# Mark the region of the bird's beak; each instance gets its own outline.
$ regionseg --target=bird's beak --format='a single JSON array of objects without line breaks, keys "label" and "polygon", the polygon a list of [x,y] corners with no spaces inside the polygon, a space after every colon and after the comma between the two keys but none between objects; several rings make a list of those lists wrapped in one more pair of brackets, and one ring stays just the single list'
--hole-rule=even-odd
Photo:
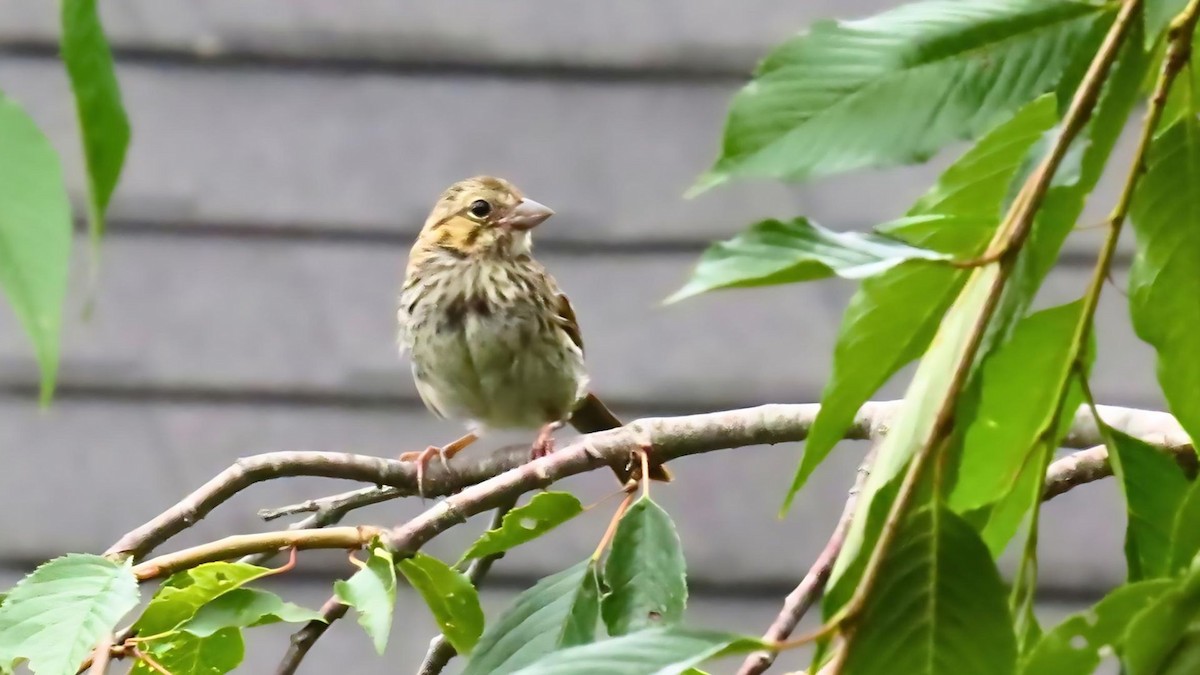
[{"label": "bird's beak", "polygon": [[553,210],[536,201],[526,198],[521,201],[507,214],[498,221],[498,225],[519,231],[524,231],[536,227],[554,214]]}]

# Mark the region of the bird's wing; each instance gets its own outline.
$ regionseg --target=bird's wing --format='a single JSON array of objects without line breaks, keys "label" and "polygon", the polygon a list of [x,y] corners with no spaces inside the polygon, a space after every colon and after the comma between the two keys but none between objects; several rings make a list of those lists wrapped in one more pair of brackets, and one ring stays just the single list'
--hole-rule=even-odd
[{"label": "bird's wing", "polygon": [[561,329],[565,332],[574,344],[583,352],[584,346],[581,331],[573,308],[567,296],[555,287],[554,294],[556,302],[555,307],[556,320]]}]

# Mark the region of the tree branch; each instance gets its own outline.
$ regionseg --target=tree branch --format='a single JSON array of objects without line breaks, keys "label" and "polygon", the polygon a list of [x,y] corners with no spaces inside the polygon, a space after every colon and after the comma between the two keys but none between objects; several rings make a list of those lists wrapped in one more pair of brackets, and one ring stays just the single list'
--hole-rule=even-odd
[{"label": "tree branch", "polygon": [[[823,592],[847,534],[857,503],[857,497],[868,477],[875,453],[876,445],[868,453],[861,464],[854,484],[850,491],[841,515],[832,535],[815,561],[796,588],[785,599],[783,607],[762,638],[764,642],[781,643],[789,638],[803,617]],[[749,654],[736,675],[761,675],[775,662],[777,651],[762,651]]]}]

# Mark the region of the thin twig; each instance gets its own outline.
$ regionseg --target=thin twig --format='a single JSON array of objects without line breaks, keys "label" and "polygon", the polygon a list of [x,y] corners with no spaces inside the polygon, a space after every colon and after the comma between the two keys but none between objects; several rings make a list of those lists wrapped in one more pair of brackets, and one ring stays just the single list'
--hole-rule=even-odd
[{"label": "thin twig", "polygon": [[[429,648],[422,663],[418,669],[418,675],[438,675],[457,653],[455,649],[445,638],[444,634],[439,633],[431,640]],[[500,552],[473,560],[466,571],[466,575],[473,586],[478,587],[490,570],[495,561],[503,557],[504,553]],[[488,528],[490,530],[497,529],[502,526],[504,516],[515,506],[515,499],[496,509]]]},{"label": "thin twig", "polygon": [[[340,522],[350,511],[405,496],[405,491],[394,487],[380,487],[376,486],[341,493],[327,497],[308,500],[304,502],[274,509],[261,509],[258,516],[268,521],[288,515],[305,512],[312,512],[310,516],[289,525],[287,530],[313,529],[330,527]],[[240,561],[249,564],[262,565],[270,561],[279,552],[271,551],[244,556]]]},{"label": "thin twig", "polygon": [[284,548],[303,549],[357,549],[365,546],[383,531],[378,527],[358,526],[308,530],[273,532],[232,536],[172,553],[163,555],[137,565],[133,569],[134,575],[141,581],[167,576],[177,571],[194,567],[204,563],[230,559],[248,554],[266,551],[277,551]]},{"label": "thin twig", "polygon": [[[875,450],[874,445],[860,465],[856,479],[850,491],[841,515],[832,535],[811,567],[797,586],[785,599],[783,607],[762,638],[765,643],[782,643],[788,639],[808,610],[822,594],[843,543],[856,507],[857,497],[869,475],[871,465],[874,460]],[[737,675],[761,675],[775,662],[777,651],[759,651],[747,656]]]},{"label": "thin twig", "polygon": [[321,637],[331,624],[344,616],[350,607],[340,602],[335,596],[329,598],[321,607],[322,620],[312,620],[292,636],[289,647],[276,671],[276,675],[294,675],[300,664],[317,640]]},{"label": "thin twig", "polygon": [[111,657],[111,653],[114,643],[114,638],[112,634],[106,634],[97,644],[93,650],[91,663],[88,669],[88,675],[106,675]]}]

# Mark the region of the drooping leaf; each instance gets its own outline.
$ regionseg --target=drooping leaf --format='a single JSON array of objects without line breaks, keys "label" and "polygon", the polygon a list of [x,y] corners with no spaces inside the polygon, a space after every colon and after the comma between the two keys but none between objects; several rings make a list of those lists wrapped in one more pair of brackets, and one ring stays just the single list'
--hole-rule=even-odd
[{"label": "drooping leaf", "polygon": [[310,621],[326,621],[321,613],[284,601],[273,593],[256,589],[238,588],[225,593],[199,608],[191,619],[181,624],[180,629],[197,637],[206,638],[225,628],[243,628],[280,622],[303,623]]},{"label": "drooping leaf", "polygon": [[200,608],[226,594],[270,573],[270,568],[235,562],[211,562],[172,575],[159,589],[134,625],[135,630],[142,635],[155,635],[176,629],[195,616]]},{"label": "drooping leaf", "polygon": [[913,2],[861,21],[819,22],[808,31],[776,48],[762,63],[751,82],[734,99],[726,125],[721,153],[714,167],[696,185],[705,189],[734,177],[770,177],[796,180],[871,166],[883,166],[923,160],[952,141],[977,136],[1004,119],[1029,100],[1052,89],[1099,17],[1107,15],[1107,8],[1082,2],[1033,0],[986,0],[968,4],[947,0]]},{"label": "drooping leaf", "polygon": [[[784,503],[785,511],[809,477],[842,438],[860,406],[893,375],[924,352],[948,307],[963,285],[967,271],[913,261],[864,281],[845,313],[835,349],[832,374],[823,392],[820,410],[806,441],[804,453]],[[889,227],[887,233],[915,245],[969,257],[979,253],[993,234],[1010,182],[1032,146],[1057,120],[1053,97],[1045,96],[1028,105],[1006,123],[999,125],[943,173],[937,184],[908,211],[910,218],[900,227]],[[913,221],[911,216],[940,215],[946,220]]]},{"label": "drooping leaf", "polygon": [[[893,419],[888,432],[876,446],[876,458],[858,499],[856,514],[868,513],[883,487],[904,473],[910,462],[922,448],[929,446],[941,431],[937,417],[951,393],[951,379],[964,362],[967,351],[972,345],[972,334],[980,311],[998,280],[997,266],[987,266],[976,270],[946,314],[938,329],[934,346],[926,353],[920,362],[898,411]],[[851,521],[842,549],[831,572],[831,583],[836,583],[862,551],[870,551],[874,543],[865,539],[865,517],[855,517]]]},{"label": "drooping leaf", "polygon": [[1119,648],[1122,636],[1134,616],[1162,596],[1173,584],[1164,578],[1121,585],[1087,611],[1072,615],[1044,635],[1022,664],[1021,675],[1091,675],[1101,663],[1103,651],[1107,648]]},{"label": "drooping leaf", "polygon": [[687,599],[686,570],[681,544],[672,521],[667,513],[650,499],[643,497],[626,512],[618,525],[605,566],[604,578],[610,590],[602,599],[601,612],[610,635],[619,636],[653,626],[676,624],[682,619]]},{"label": "drooping leaf", "polygon": [[462,561],[497,554],[534,539],[582,513],[582,506],[578,499],[569,493],[561,492],[540,492],[526,504],[511,510],[503,517],[500,528],[485,532],[463,555]]},{"label": "drooping leaf", "polygon": [[[189,633],[176,633],[165,639],[153,641],[141,647],[154,659],[155,663],[170,673],[178,675],[223,675],[234,670],[244,659],[244,641],[240,630],[236,628],[224,628],[206,637],[198,637]],[[139,659],[130,671],[130,675],[161,675],[162,671],[151,667]]]},{"label": "drooping leaf", "polygon": [[1200,481],[1193,481],[1188,488],[1174,519],[1174,525],[1170,539],[1171,543],[1167,574],[1171,575],[1186,569],[1200,552]]},{"label": "drooping leaf", "polygon": [[1041,431],[1054,415],[1059,395],[1072,371],[1073,364],[1067,357],[1081,313],[1082,303],[1077,301],[1030,315],[1019,324],[1011,339],[986,361],[982,370],[982,389],[979,409],[967,430],[956,483],[949,497],[949,504],[956,512],[963,513],[997,501],[1011,490]]},{"label": "drooping leaf", "polygon": [[1004,587],[991,556],[972,527],[950,510],[936,506],[909,513],[880,566],[880,575],[843,647],[847,655],[841,673],[848,675],[903,673],[910,675],[1009,675],[1016,669],[1016,643]]},{"label": "drooping leaf", "polygon": [[122,102],[111,51],[99,17],[96,0],[63,0],[61,4],[61,55],[69,77],[76,104],[88,177],[89,193],[89,221],[93,242],[104,233],[104,213],[119,179],[130,137],[130,127]]},{"label": "drooping leaf", "polygon": [[1133,619],[1124,636],[1125,647],[1122,659],[1128,675],[1183,675],[1188,671],[1170,671],[1172,659],[1186,644],[1195,640],[1195,625],[1200,616],[1200,570],[1193,567],[1187,575],[1174,581],[1172,587],[1147,604]]},{"label": "drooping leaf", "polygon": [[57,154],[33,121],[16,103],[0,96],[0,192],[0,283],[19,321],[32,342],[41,373],[41,394],[43,403],[49,402],[57,375],[62,311],[67,286],[72,227],[70,207]]},{"label": "drooping leaf", "polygon": [[1109,428],[1104,432],[1108,441],[1110,462],[1125,495],[1128,512],[1125,549],[1130,581],[1159,577],[1170,573],[1172,528],[1189,487],[1188,481],[1174,460],[1147,443],[1117,430]]},{"label": "drooping leaf", "polygon": [[80,663],[101,638],[115,629],[117,622],[137,604],[139,597],[137,582],[130,564],[116,563],[100,556],[85,554],[71,554],[45,562],[12,589],[0,609],[0,666],[11,669],[16,662],[25,661],[35,675],[68,675],[76,672]]},{"label": "drooping leaf", "polygon": [[707,660],[721,656],[749,652],[764,648],[764,643],[756,638],[727,633],[689,629],[675,626],[646,629],[633,634],[558,651],[516,672],[520,675],[576,675],[584,673],[591,675],[677,675]]},{"label": "drooping leaf", "polygon": [[396,570],[391,552],[381,547],[373,549],[365,565],[349,579],[336,581],[334,586],[335,594],[340,601],[356,610],[358,621],[370,638],[377,652],[383,654],[388,641],[396,599]]},{"label": "drooping leaf", "polygon": [[767,220],[754,224],[746,231],[727,241],[715,243],[706,250],[686,285],[667,299],[669,303],[717,289],[750,287],[785,284],[837,276],[848,279],[861,279],[882,273],[907,260],[946,260],[949,255],[908,245],[896,240],[870,233],[831,231],[800,217],[790,221]]},{"label": "drooping leaf", "polygon": [[1194,188],[1200,183],[1200,118],[1189,116],[1174,124],[1151,144],[1148,161],[1148,169],[1139,186],[1133,204],[1132,213],[1136,236],[1136,254],[1130,271],[1129,294],[1133,324],[1138,336],[1156,349],[1158,378],[1169,406],[1189,436],[1200,439],[1200,359],[1195,348],[1195,337],[1200,329],[1200,275],[1196,274],[1195,260],[1200,260],[1200,192]]},{"label": "drooping leaf", "polygon": [[[859,513],[869,509],[879,489],[906,468],[914,456],[944,434],[936,418],[947,409],[955,372],[968,376],[966,392],[972,389],[970,378],[981,359],[1006,340],[1015,322],[1022,316],[1058,255],[1061,246],[1082,208],[1086,194],[1093,188],[1131,108],[1145,64],[1140,38],[1128,40],[1101,92],[1097,109],[1056,170],[1044,202],[1007,278],[1001,278],[1001,269],[994,265],[976,269],[944,317],[931,348],[922,360],[888,433],[880,444],[876,464],[859,498]],[[836,581],[860,551],[869,550],[874,542],[863,538],[862,519],[854,519],[832,574]],[[973,348],[973,335],[984,311],[998,294],[999,298],[989,313],[978,348]],[[970,421],[958,418],[960,424]]]},{"label": "drooping leaf", "polygon": [[541,580],[533,587],[519,595],[512,606],[494,622],[489,625],[479,640],[463,675],[507,675],[535,662],[544,656],[562,648],[591,643],[595,637],[595,629],[600,617],[599,590],[595,561],[586,560],[569,569]]},{"label": "drooping leaf", "polygon": [[470,654],[484,629],[484,617],[477,590],[466,575],[432,556],[417,552],[410,558],[400,560],[397,566],[412,586],[426,602],[447,641],[462,655]]}]

